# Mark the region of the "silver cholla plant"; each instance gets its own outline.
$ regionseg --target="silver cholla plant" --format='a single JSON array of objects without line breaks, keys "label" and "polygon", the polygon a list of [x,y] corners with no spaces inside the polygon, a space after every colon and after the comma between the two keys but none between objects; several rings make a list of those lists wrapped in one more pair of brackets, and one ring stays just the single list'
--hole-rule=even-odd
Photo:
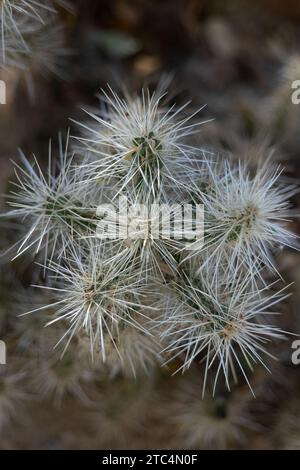
[{"label": "silver cholla plant", "polygon": [[[230,389],[232,380],[244,379],[251,389],[249,374],[256,364],[265,364],[268,343],[284,336],[285,332],[271,322],[275,305],[287,296],[285,289],[277,286],[276,254],[284,245],[297,248],[296,237],[288,228],[292,213],[289,201],[298,188],[281,180],[281,168],[274,168],[269,158],[255,171],[242,161],[221,157],[194,145],[201,122],[195,122],[196,113],[187,116],[185,105],[178,109],[166,106],[164,96],[143,90],[140,96],[122,98],[111,91],[103,94],[99,111],[88,112],[89,120],[80,123],[80,133],[74,136],[70,152],[69,135],[65,147],[60,136],[56,169],[51,162],[52,150],[49,145],[49,169],[43,173],[36,158],[31,165],[22,154],[23,166],[15,165],[15,189],[10,196],[11,211],[6,215],[20,219],[23,233],[14,256],[32,254],[43,267],[46,281],[37,287],[45,289],[53,300],[47,305],[33,309],[28,313],[39,315],[42,310],[54,310],[48,325],[62,324],[64,332],[61,339],[67,350],[73,342],[89,349],[93,357],[101,360],[113,371],[121,369],[135,373],[141,368],[146,370],[157,360],[175,365],[179,371],[186,371],[195,361],[204,363],[203,390],[212,375],[214,392],[219,377],[223,374],[226,386]],[[204,209],[204,234],[195,240],[189,236],[195,228],[195,215],[200,204]],[[188,232],[167,233],[162,219],[170,219],[170,226],[175,228],[179,214],[184,214]],[[129,209],[125,218],[118,201],[128,201]],[[159,237],[154,236],[153,226],[163,227]],[[268,285],[266,276],[276,278]],[[123,230],[127,223],[131,230]]]},{"label": "silver cholla plant", "polygon": [[15,82],[25,82],[29,95],[33,100],[34,96],[34,84],[36,76],[45,76],[53,74],[61,78],[66,78],[63,71],[65,65],[66,59],[70,54],[70,50],[65,47],[65,36],[64,27],[60,20],[57,7],[70,8],[69,2],[62,0],[0,0],[0,70],[14,70]]}]

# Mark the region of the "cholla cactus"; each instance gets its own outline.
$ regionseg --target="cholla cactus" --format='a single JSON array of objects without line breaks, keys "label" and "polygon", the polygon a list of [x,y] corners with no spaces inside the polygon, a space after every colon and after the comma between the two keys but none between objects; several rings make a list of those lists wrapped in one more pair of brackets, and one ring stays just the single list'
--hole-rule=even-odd
[{"label": "cholla cactus", "polygon": [[242,282],[237,279],[230,285],[227,279],[224,283],[219,277],[218,287],[214,287],[209,278],[196,278],[188,277],[185,272],[179,280],[170,282],[170,289],[163,322],[164,326],[162,333],[163,340],[168,342],[166,349],[172,357],[183,356],[183,363],[180,369],[185,370],[189,368],[197,357],[201,357],[205,364],[205,374],[203,386],[203,395],[206,385],[207,375],[210,369],[215,369],[214,392],[216,387],[219,374],[223,373],[228,389],[230,389],[230,374],[236,381],[240,372],[251,388],[246,372],[246,369],[253,370],[252,364],[259,363],[264,364],[263,356],[268,354],[264,345],[272,339],[282,338],[284,334],[267,320],[270,315],[277,313],[270,310],[272,306],[284,298],[284,294],[280,292],[268,295],[264,290],[260,291],[254,290],[249,286],[249,282]]},{"label": "cholla cactus", "polygon": [[[13,66],[17,66],[18,70],[18,75],[19,81],[24,80],[27,86],[27,89],[31,97],[34,98],[34,78],[39,75],[45,76],[54,75],[62,79],[67,79],[64,69],[66,60],[70,55],[70,50],[65,47],[65,35],[63,26],[57,20],[55,24],[43,25],[38,24],[33,28],[29,25],[23,36],[26,40],[29,50],[15,49],[11,48],[8,54],[9,63]],[[32,21],[30,18],[29,23]]]},{"label": "cholla cactus", "polygon": [[[55,7],[55,3],[51,0],[35,1],[37,0],[1,0],[0,5],[0,26],[1,30],[0,43],[0,51],[1,55],[0,68],[11,68],[14,72],[15,82],[22,80],[26,82],[28,92],[31,98],[34,98],[34,77],[37,75],[44,75],[53,74],[66,79],[63,69],[66,57],[70,55],[70,51],[65,46],[64,31]],[[67,7],[67,2],[59,2],[62,6]]]},{"label": "cholla cactus", "polygon": [[80,236],[81,230],[92,224],[95,217],[96,204],[92,207],[87,207],[88,202],[84,200],[81,195],[75,173],[71,170],[72,156],[68,155],[68,137],[64,148],[60,135],[59,142],[58,158],[53,164],[58,166],[53,171],[51,142],[49,143],[48,162],[49,166],[46,174],[43,173],[35,156],[33,165],[31,165],[22,152],[21,157],[23,167],[15,163],[15,168],[16,181],[12,183],[18,191],[11,191],[9,204],[15,208],[7,214],[11,217],[27,221],[28,230],[18,248],[16,257],[26,251],[34,248],[35,254],[44,249],[46,260],[50,252],[50,260],[59,244],[62,253],[75,235]]},{"label": "cholla cactus", "polygon": [[[175,358],[180,359],[177,369],[186,371],[196,360],[205,361],[203,382],[205,387],[209,371],[214,370],[215,386],[221,371],[230,390],[232,377],[236,382],[241,376],[251,388],[250,381],[245,369],[253,370],[253,365],[264,363],[264,356],[268,354],[266,344],[273,339],[279,339],[285,334],[268,320],[274,305],[285,298],[284,290],[274,291],[274,284],[268,288],[264,273],[279,274],[272,256],[283,245],[294,246],[296,237],[289,230],[287,218],[291,216],[289,198],[295,193],[295,186],[280,182],[280,171],[270,169],[268,162],[252,174],[244,163],[233,164],[231,161],[217,161],[217,157],[194,146],[189,139],[192,133],[196,133],[198,124],[191,116],[182,115],[184,107],[178,109],[161,105],[162,97],[143,91],[141,97],[122,99],[114,93],[104,95],[108,105],[99,114],[91,113],[92,123],[80,124],[84,132],[77,138],[80,143],[74,158],[60,145],[60,163],[54,174],[49,167],[46,177],[40,169],[36,159],[33,167],[24,158],[25,169],[17,168],[17,191],[13,194],[14,209],[9,216],[19,217],[28,224],[28,231],[18,249],[18,255],[34,246],[37,253],[43,248],[47,258],[44,264],[49,274],[46,287],[53,294],[52,308],[57,310],[49,324],[63,323],[67,325],[62,338],[67,340],[65,350],[76,336],[85,342],[87,339],[92,356],[101,357],[114,376],[114,370],[126,370],[128,365],[134,374],[139,364],[146,366],[153,352],[150,336],[159,329],[162,342],[163,355],[168,363]],[[168,211],[148,212],[148,206],[181,203],[180,210],[188,219],[188,232],[177,233],[177,216],[171,217],[170,227],[176,228],[174,233],[164,231],[161,217],[169,215]],[[204,246],[202,240],[191,241],[189,235],[194,231],[194,217],[199,203],[205,205]],[[125,214],[116,208],[117,197],[126,198],[131,210]],[[127,224],[135,227],[120,239],[116,234]],[[153,233],[153,225],[163,230],[156,239]],[[182,212],[181,209],[187,203],[190,210]],[[37,316],[40,308],[32,309]]]},{"label": "cholla cactus", "polygon": [[139,323],[138,316],[144,317],[141,300],[145,289],[142,279],[137,275],[133,266],[124,266],[122,258],[119,262],[113,257],[114,264],[99,244],[90,242],[82,249],[75,245],[64,258],[64,265],[51,262],[48,270],[53,271],[58,284],[58,287],[49,287],[59,299],[53,304],[58,307],[56,318],[50,321],[50,325],[62,319],[70,322],[69,332],[70,336],[69,341],[79,330],[84,330],[90,339],[90,348],[92,353],[98,346],[102,357],[106,361],[106,342],[109,341],[117,348],[118,337],[128,325],[146,332],[145,328]]},{"label": "cholla cactus", "polygon": [[218,165],[216,169],[210,164],[210,175],[204,189],[195,186],[194,197],[204,204],[206,216],[205,220],[206,226],[205,234],[206,242],[202,251],[196,249],[189,252],[192,257],[200,253],[202,258],[199,264],[199,270],[208,269],[216,275],[222,270],[232,279],[236,278],[243,268],[246,276],[258,275],[262,266],[266,266],[278,274],[273,257],[275,251],[285,246],[297,248],[297,236],[289,230],[287,225],[292,216],[290,199],[299,189],[293,184],[284,184],[280,181],[281,167],[273,168],[268,158],[253,175],[246,164],[241,162],[234,167],[226,160]]},{"label": "cholla cactus", "polygon": [[[172,220],[178,220],[182,215],[182,202],[178,203],[178,198],[166,198],[161,190],[154,198],[148,195],[147,200],[134,190],[122,191],[117,200],[109,200],[109,208],[106,203],[103,208],[99,207],[97,214],[97,236],[101,239],[114,235],[117,226],[120,239],[116,244],[117,250],[124,262],[138,263],[142,277],[155,272],[163,277],[166,269],[175,273],[178,266],[178,261],[175,254],[185,247],[181,224],[177,228],[174,223],[172,239],[168,234]],[[187,226],[191,226],[193,222],[192,214],[188,213],[185,221]],[[116,213],[118,218],[116,227]]]},{"label": "cholla cactus", "polygon": [[24,23],[29,18],[37,22],[44,24],[48,15],[56,13],[51,1],[45,0],[40,1],[32,0],[1,0],[0,5],[1,46],[3,63],[6,63],[6,49],[8,41],[14,40],[16,46],[22,46],[24,50],[30,50],[23,36],[24,30]]},{"label": "cholla cactus", "polygon": [[87,158],[81,163],[85,170],[85,180],[86,184],[101,178],[113,180],[118,186],[119,191],[130,186],[147,197],[150,191],[155,196],[166,184],[173,189],[184,184],[189,169],[192,170],[192,164],[200,150],[186,143],[186,138],[193,133],[201,123],[190,123],[194,115],[182,117],[182,113],[187,104],[176,110],[172,107],[166,110],[162,103],[163,96],[151,95],[149,91],[143,91],[142,96],[129,97],[125,101],[112,91],[110,95],[103,91],[107,106],[102,108],[102,112],[96,114],[87,112],[91,120],[86,124],[81,122],[82,135],[77,137],[82,146],[82,150]]}]

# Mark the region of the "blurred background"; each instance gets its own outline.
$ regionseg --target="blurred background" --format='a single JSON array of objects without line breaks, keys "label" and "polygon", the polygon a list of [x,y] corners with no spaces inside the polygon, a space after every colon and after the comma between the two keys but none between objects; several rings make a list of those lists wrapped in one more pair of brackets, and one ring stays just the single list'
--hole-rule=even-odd
[{"label": "blurred background", "polygon": [[[287,178],[300,179],[300,106],[292,103],[292,82],[300,79],[300,3],[296,0],[166,0],[78,0],[70,3],[72,8],[57,7],[64,34],[64,55],[58,48],[52,49],[47,60],[60,64],[59,72],[52,73],[39,62],[32,75],[33,88],[29,90],[25,74],[10,67],[0,70],[0,78],[6,82],[6,105],[0,105],[0,181],[2,194],[7,191],[13,170],[10,159],[18,160],[17,149],[21,147],[26,155],[37,154],[39,162],[46,161],[49,138],[56,139],[58,132],[72,125],[70,119],[85,119],[81,107],[98,106],[97,93],[108,84],[117,91],[138,91],[143,85],[153,89],[163,81],[167,83],[171,102],[181,105],[191,100],[188,111],[192,112],[206,104],[199,117],[213,120],[202,126],[198,138],[202,146],[249,161],[254,165],[272,152],[274,160],[284,165]],[[251,380],[256,399],[243,383],[229,394],[221,388],[214,399],[208,395],[201,401],[201,368],[196,365],[184,376],[172,375],[173,371],[153,365],[150,375],[132,378],[96,367],[87,360],[67,358],[60,364],[55,360],[37,364],[27,348],[33,344],[38,350],[50,342],[48,331],[42,331],[43,319],[17,317],[27,306],[36,303],[36,294],[31,290],[32,274],[29,260],[8,262],[9,255],[3,255],[0,270],[0,338],[7,343],[7,366],[0,365],[0,449],[161,448],[245,448],[249,449],[300,448],[300,366],[291,364],[292,338],[272,346],[269,351],[278,357],[278,361],[270,360],[271,374],[257,366]],[[281,327],[299,334],[300,271],[299,254],[286,250],[278,257],[279,269],[287,282],[293,282],[292,295],[282,307]],[[15,237],[15,225],[1,222],[0,245],[3,253]],[[293,200],[295,208],[299,208],[300,196]],[[300,234],[300,226],[296,220],[294,230]]]}]

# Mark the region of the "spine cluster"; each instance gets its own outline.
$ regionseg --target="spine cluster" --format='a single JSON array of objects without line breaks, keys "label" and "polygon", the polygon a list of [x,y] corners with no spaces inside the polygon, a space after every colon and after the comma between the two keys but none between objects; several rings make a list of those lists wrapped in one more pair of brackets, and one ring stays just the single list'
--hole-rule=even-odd
[{"label": "spine cluster", "polygon": [[[40,315],[44,310],[53,309],[47,324],[63,328],[62,341],[65,352],[74,344],[89,351],[94,359],[103,361],[111,371],[122,369],[135,375],[141,367],[146,370],[158,361],[184,372],[198,361],[204,364],[203,391],[209,381],[214,392],[219,377],[223,376],[226,386],[242,378],[251,388],[249,374],[256,364],[264,364],[269,342],[283,337],[285,332],[275,323],[276,305],[287,296],[276,263],[276,255],[284,246],[297,248],[296,237],[288,226],[293,213],[289,201],[298,189],[281,178],[282,169],[274,166],[267,154],[257,168],[249,167],[242,158],[221,156],[198,146],[200,123],[196,113],[189,115],[186,107],[167,106],[164,96],[143,89],[141,95],[120,97],[111,90],[103,93],[100,110],[87,113],[88,119],[79,123],[72,138],[68,134],[65,145],[59,138],[58,158],[53,162],[53,149],[49,145],[49,166],[44,172],[36,159],[31,163],[21,154],[23,165],[15,164],[14,189],[10,196],[11,211],[7,214],[22,223],[22,237],[15,247],[15,257],[31,254],[41,267],[43,282],[39,281],[39,287],[47,290],[50,301],[44,306],[31,309],[31,315]],[[195,215],[198,207],[202,207],[204,220],[202,237],[193,239]],[[169,218],[172,234],[164,230],[156,237],[153,233],[153,226],[165,227],[160,220]],[[175,232],[179,213],[184,215],[189,232]],[[132,228],[121,237],[113,236],[106,231],[115,227],[115,235],[124,222]],[[126,200],[130,208],[125,217],[120,208],[119,200]]]}]

